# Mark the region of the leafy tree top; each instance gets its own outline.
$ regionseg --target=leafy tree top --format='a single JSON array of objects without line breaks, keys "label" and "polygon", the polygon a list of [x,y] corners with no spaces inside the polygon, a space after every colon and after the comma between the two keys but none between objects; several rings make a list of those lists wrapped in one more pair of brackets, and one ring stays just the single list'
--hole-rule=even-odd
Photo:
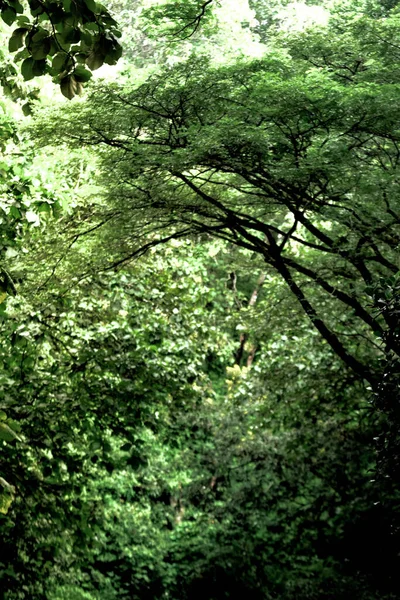
[{"label": "leafy tree top", "polygon": [[[370,382],[375,380],[374,370],[364,364],[361,346],[354,355],[348,351],[346,338],[352,315],[371,333],[381,335],[386,323],[372,312],[366,288],[397,271],[398,196],[394,184],[398,175],[398,133],[399,95],[397,70],[389,53],[398,16],[376,21],[365,15],[355,19],[344,18],[321,31],[305,32],[285,39],[286,48],[270,50],[263,59],[214,69],[204,59],[195,59],[152,77],[143,86],[96,89],[87,103],[58,120],[56,131],[52,119],[38,128],[37,135],[43,139],[63,140],[100,148],[107,199],[90,208],[78,228],[83,235],[90,219],[98,224],[95,236],[113,252],[116,267],[151,247],[171,238],[207,232],[261,255],[268,265],[281,275],[320,334],[349,367]],[[334,299],[337,308],[324,312]],[[316,291],[309,293],[309,282]]]}]

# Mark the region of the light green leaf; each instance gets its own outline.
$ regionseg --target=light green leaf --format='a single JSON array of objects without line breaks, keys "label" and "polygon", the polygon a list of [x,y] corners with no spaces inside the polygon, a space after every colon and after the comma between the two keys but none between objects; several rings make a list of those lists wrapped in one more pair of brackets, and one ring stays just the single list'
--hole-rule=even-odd
[{"label": "light green leaf", "polygon": [[13,500],[13,496],[9,494],[2,493],[1,495],[0,493],[0,513],[3,514],[7,514],[8,510],[11,505]]},{"label": "light green leaf", "polygon": [[4,422],[0,422],[0,439],[2,439],[6,441],[11,441],[15,439],[20,441],[20,439],[16,432]]}]

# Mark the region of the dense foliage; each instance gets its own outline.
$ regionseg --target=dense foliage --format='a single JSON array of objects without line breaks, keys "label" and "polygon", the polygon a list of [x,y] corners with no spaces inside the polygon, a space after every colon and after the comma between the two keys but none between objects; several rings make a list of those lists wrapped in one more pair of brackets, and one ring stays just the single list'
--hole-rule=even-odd
[{"label": "dense foliage", "polygon": [[82,84],[90,79],[92,70],[99,68],[104,63],[115,64],[121,56],[122,49],[117,39],[121,35],[114,20],[104,6],[92,0],[60,0],[55,2],[46,0],[29,0],[28,8],[17,0],[2,0],[1,5],[1,18],[9,26],[17,26],[12,32],[8,45],[10,52],[17,52],[16,61],[21,61],[21,72],[25,80],[50,73],[60,85],[62,93],[69,99],[82,92]]},{"label": "dense foliage", "polygon": [[[119,244],[124,237],[131,247],[133,226],[138,239],[149,235],[157,221],[159,230],[179,236],[194,232],[209,232],[262,255],[284,279],[315,326],[340,357],[360,375],[373,382],[375,375],[347,351],[340,339],[307,298],[294,276],[310,278],[316,288],[337,299],[344,309],[354,315],[376,334],[383,334],[383,325],[368,309],[365,288],[396,272],[396,234],[400,219],[395,209],[398,166],[397,122],[398,92],[397,73],[391,64],[389,33],[398,32],[396,16],[383,22],[368,18],[357,19],[355,26],[347,16],[333,26],[332,38],[319,31],[283,39],[290,53],[275,50],[256,62],[248,61],[217,69],[210,67],[204,59],[194,60],[157,75],[133,91],[113,88],[97,89],[79,112],[65,113],[64,123],[58,123],[55,136],[63,135],[80,144],[107,146],[101,157],[110,193],[106,212],[98,211],[98,219],[116,226]],[[112,116],[104,123],[103,110],[112,105]],[[47,137],[52,135],[51,123],[41,131]],[[349,27],[353,27],[352,46],[348,45]],[[375,39],[381,40],[380,46],[370,46]],[[299,245],[305,247],[299,262]],[[71,130],[71,117],[78,129]],[[346,26],[344,35],[334,35]],[[398,350],[392,337],[392,350]]]},{"label": "dense foliage", "polygon": [[[0,396],[0,597],[6,600],[238,600],[246,596],[259,600],[394,600],[398,597],[400,544],[399,331],[398,235],[399,231],[399,12],[394,2],[310,2],[266,1],[236,2],[233,16],[230,0],[177,2],[73,2],[2,2],[3,21],[19,26],[8,36],[11,53],[22,46],[22,76],[35,79],[35,89],[25,87],[11,56],[3,53],[0,133]],[[92,70],[117,61],[121,54],[117,21],[127,53],[111,80],[89,81]],[[87,80],[87,93],[70,103],[54,101],[59,87],[44,87],[34,78],[48,72],[71,100]]]}]

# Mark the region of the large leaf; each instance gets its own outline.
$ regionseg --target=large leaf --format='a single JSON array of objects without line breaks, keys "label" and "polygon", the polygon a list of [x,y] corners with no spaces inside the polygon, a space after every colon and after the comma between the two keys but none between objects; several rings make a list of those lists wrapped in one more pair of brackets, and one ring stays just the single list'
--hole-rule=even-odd
[{"label": "large leaf", "polygon": [[0,439],[2,439],[6,441],[18,440],[20,439],[16,432],[6,423],[2,422],[0,422]]},{"label": "large leaf", "polygon": [[28,30],[25,28],[18,28],[14,30],[12,35],[9,41],[9,48],[10,52],[14,52],[18,50],[19,48],[23,46],[25,37],[27,33]]},{"label": "large leaf", "polygon": [[66,62],[67,62],[68,58],[69,58],[67,53],[65,52],[60,52],[56,54],[55,54],[52,60],[52,68],[56,71],[54,72],[58,73],[64,70]]},{"label": "large leaf", "polygon": [[35,60],[41,60],[46,58],[50,50],[51,46],[51,41],[52,41],[50,37],[47,37],[39,41],[33,42],[30,48],[32,56]]},{"label": "large leaf", "polygon": [[75,79],[74,74],[66,77],[61,81],[60,86],[61,91],[63,95],[67,98],[71,100],[78,94],[82,93],[82,84]]},{"label": "large leaf", "polygon": [[74,72],[74,76],[77,82],[85,83],[86,82],[92,77],[92,73],[83,66],[81,65],[77,67],[76,68]]},{"label": "large leaf", "polygon": [[45,74],[47,66],[46,60],[45,59],[41,59],[39,60],[34,60],[32,67],[33,76],[40,76]]},{"label": "large leaf", "polygon": [[101,52],[94,50],[92,50],[86,60],[86,63],[88,67],[92,70],[96,70],[101,67],[104,63],[104,56]]},{"label": "large leaf", "polygon": [[85,4],[90,11],[94,13],[98,13],[99,11],[97,3],[96,4],[95,0],[84,0]]},{"label": "large leaf", "polygon": [[1,17],[5,23],[9,26],[13,24],[16,18],[16,12],[13,8],[9,7],[1,9]]},{"label": "large leaf", "polygon": [[27,57],[22,63],[21,67],[21,71],[22,75],[26,81],[33,79],[35,75],[34,74],[33,69],[35,61],[32,57]]}]

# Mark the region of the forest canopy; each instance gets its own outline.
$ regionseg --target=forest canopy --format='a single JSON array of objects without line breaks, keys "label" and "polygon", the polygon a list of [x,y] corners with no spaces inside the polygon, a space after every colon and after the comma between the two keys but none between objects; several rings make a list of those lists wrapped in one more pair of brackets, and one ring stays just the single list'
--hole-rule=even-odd
[{"label": "forest canopy", "polygon": [[245,0],[98,2],[94,1],[2,2],[1,15],[4,22],[1,79],[0,327],[0,437],[3,453],[0,468],[0,596],[5,599],[65,600],[166,599],[238,600],[247,595],[256,600],[395,600],[399,587],[400,526],[399,343],[400,107],[400,12],[396,2]]}]

